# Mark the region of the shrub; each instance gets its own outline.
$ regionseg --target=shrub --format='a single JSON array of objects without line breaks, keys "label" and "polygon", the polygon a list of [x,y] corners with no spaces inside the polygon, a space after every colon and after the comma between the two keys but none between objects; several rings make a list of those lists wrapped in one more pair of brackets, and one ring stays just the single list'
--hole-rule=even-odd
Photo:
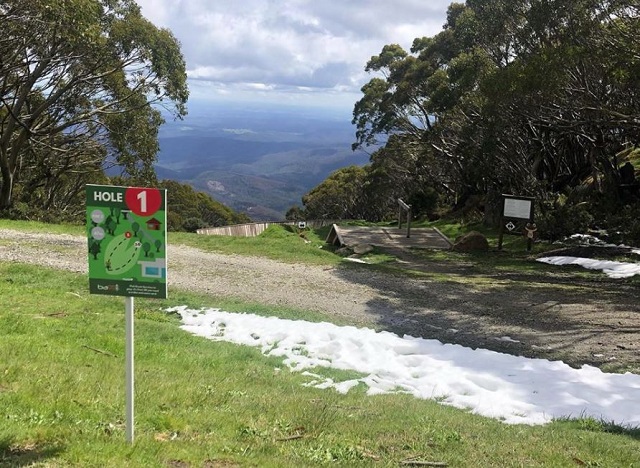
[{"label": "shrub", "polygon": [[199,229],[206,227],[208,226],[206,224],[202,219],[194,217],[190,217],[184,221],[183,226],[182,226],[185,231],[190,232],[195,232]]},{"label": "shrub", "polygon": [[538,232],[541,237],[553,241],[577,233],[584,233],[593,225],[594,218],[587,203],[582,202],[577,204],[563,204],[544,211],[536,217],[536,223],[538,228]]}]

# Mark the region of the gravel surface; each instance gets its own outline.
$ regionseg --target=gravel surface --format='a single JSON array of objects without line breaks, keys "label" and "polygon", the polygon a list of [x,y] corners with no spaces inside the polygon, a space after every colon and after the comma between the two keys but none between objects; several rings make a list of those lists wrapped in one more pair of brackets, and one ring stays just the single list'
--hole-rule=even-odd
[{"label": "gravel surface", "polygon": [[[562,360],[576,366],[587,363],[613,371],[629,370],[640,374],[640,307],[637,300],[637,287],[629,281],[613,281],[598,276],[584,280],[560,272],[554,275],[478,274],[465,264],[426,263],[410,255],[400,255],[398,265],[450,277],[451,281],[436,280],[434,276],[416,277],[388,273],[360,264],[344,264],[336,268],[285,263],[263,258],[212,253],[181,245],[172,245],[169,251],[169,288],[177,288],[212,295],[212,308],[216,297],[233,297],[248,301],[322,312],[356,325],[367,326],[474,347],[480,347],[513,354]],[[87,273],[86,237],[30,233],[0,229],[0,261],[32,263],[81,273]]]}]

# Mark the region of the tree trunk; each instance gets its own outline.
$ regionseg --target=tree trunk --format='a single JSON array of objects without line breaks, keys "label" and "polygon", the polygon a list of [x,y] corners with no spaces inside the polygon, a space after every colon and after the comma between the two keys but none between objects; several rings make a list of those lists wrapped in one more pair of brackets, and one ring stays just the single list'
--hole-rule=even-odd
[{"label": "tree trunk", "polygon": [[497,227],[501,225],[503,210],[503,198],[501,193],[495,190],[489,190],[485,198],[483,224],[486,226]]},{"label": "tree trunk", "polygon": [[13,201],[12,197],[14,181],[14,172],[4,165],[1,165],[0,168],[1,179],[0,192],[0,211],[7,209],[11,207]]}]

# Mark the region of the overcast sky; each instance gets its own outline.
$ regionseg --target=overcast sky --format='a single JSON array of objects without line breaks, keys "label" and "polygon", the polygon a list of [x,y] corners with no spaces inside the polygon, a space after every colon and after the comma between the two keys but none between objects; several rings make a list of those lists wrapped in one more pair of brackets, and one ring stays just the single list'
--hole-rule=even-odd
[{"label": "overcast sky", "polygon": [[311,105],[330,105],[351,109],[360,95],[360,87],[371,78],[363,70],[371,55],[377,55],[385,44],[398,43],[408,51],[414,38],[434,35],[441,30],[450,0],[242,0],[137,0],[145,16],[158,26],[169,28],[180,41],[187,64],[192,101],[213,100],[284,102]]}]

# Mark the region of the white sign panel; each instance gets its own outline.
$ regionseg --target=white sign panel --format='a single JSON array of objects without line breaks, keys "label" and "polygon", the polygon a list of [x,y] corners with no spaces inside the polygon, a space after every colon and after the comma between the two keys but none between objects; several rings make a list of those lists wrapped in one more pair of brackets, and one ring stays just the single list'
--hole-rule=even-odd
[{"label": "white sign panel", "polygon": [[531,214],[531,207],[532,201],[530,200],[517,199],[509,198],[505,198],[504,205],[504,211],[503,216],[509,218],[525,219],[529,219]]}]

